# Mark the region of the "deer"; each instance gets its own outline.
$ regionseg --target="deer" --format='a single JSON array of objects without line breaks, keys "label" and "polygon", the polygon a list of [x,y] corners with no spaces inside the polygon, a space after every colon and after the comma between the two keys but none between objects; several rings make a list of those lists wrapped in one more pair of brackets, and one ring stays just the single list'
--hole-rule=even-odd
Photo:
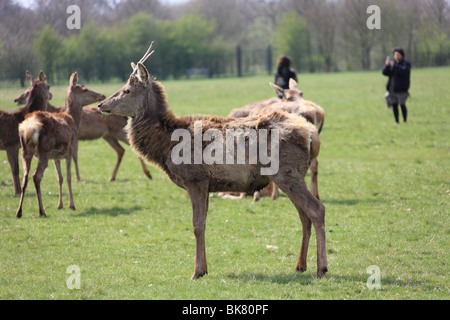
[{"label": "deer", "polygon": [[27,69],[26,74],[26,78],[30,85],[28,97],[25,107],[18,110],[0,110],[0,150],[6,150],[8,160],[11,170],[13,178],[14,193],[17,197],[21,192],[21,188],[19,174],[19,166],[18,157],[20,145],[19,133],[18,129],[19,125],[25,118],[25,116],[29,113],[40,110],[45,110],[47,100],[53,98],[49,91],[50,87],[46,81],[46,77],[43,71],[40,71],[38,77],[34,81],[30,72]]},{"label": "deer", "polygon": [[249,115],[249,113],[269,106],[276,103],[290,101],[297,101],[303,99],[303,93],[298,87],[297,83],[294,79],[290,79],[289,85],[290,85],[289,89],[284,90],[284,89],[271,83],[270,84],[277,94],[279,96],[276,98],[271,98],[251,103],[239,108],[236,108],[231,111],[228,116],[231,117],[237,117],[235,118],[245,117]]},{"label": "deer", "polygon": [[[277,110],[265,115],[242,118],[236,118],[201,115],[195,116],[177,116],[170,109],[164,87],[160,82],[152,78],[144,64],[153,53],[153,42],[138,64],[131,63],[133,70],[126,84],[118,91],[97,105],[102,114],[117,114],[131,117],[126,129],[132,150],[147,161],[156,165],[165,172],[171,181],[179,187],[187,191],[192,205],[192,219],[196,248],[194,272],[191,279],[198,279],[208,273],[206,257],[205,238],[206,219],[209,205],[209,193],[235,191],[252,193],[263,188],[273,181],[287,194],[298,212],[303,226],[302,246],[295,271],[304,272],[307,268],[307,254],[312,224],[315,229],[317,245],[317,277],[322,277],[327,271],[325,223],[325,206],[307,189],[304,178],[311,160],[318,156],[320,145],[319,135],[316,127],[302,118]],[[260,148],[264,143],[263,133],[266,132],[266,143],[270,139],[274,143],[266,146],[267,154],[278,154],[278,170],[271,171],[261,158],[254,162],[247,161],[243,164],[238,164],[236,152],[225,164],[219,162],[200,161],[201,151],[205,153],[210,146],[205,140],[213,140],[218,149],[226,145],[220,138],[227,130],[248,131],[254,132]],[[176,157],[181,139],[186,149],[182,149],[184,161]],[[188,152],[190,146],[194,146],[194,151]],[[215,138],[207,137],[213,132]],[[245,154],[250,159],[250,151]],[[236,146],[237,142],[230,141]]]},{"label": "deer", "polygon": [[95,92],[78,83],[78,75],[76,72],[71,75],[66,98],[65,111],[58,113],[52,113],[44,111],[38,111],[27,115],[24,120],[19,126],[19,136],[22,149],[22,158],[24,174],[19,205],[16,214],[16,218],[21,218],[24,198],[28,181],[28,177],[33,156],[37,157],[38,161],[37,167],[33,176],[39,208],[39,217],[46,217],[42,200],[40,184],[48,164],[49,159],[52,159],[58,175],[59,191],[58,209],[63,209],[62,196],[62,189],[63,179],[60,162],[61,158],[66,160],[66,176],[69,194],[69,208],[75,210],[71,184],[71,161],[78,148],[78,131],[81,120],[82,106],[103,100],[105,96]]},{"label": "deer", "polygon": [[[317,128],[320,135],[324,124],[325,110],[310,100],[304,100],[303,93],[298,87],[298,83],[294,79],[290,79],[289,84],[289,89],[283,89],[275,84],[269,83],[276,93],[282,99],[268,99],[263,101],[250,104],[238,109],[233,109],[228,116],[238,118],[253,115],[269,113],[274,110],[281,110],[300,116],[305,117],[308,121],[313,123]],[[311,161],[311,191],[316,198],[320,200],[318,188],[318,159],[316,158]],[[279,189],[275,186],[270,186],[272,200],[275,200],[279,195]],[[253,197],[253,201],[257,201],[260,199],[261,193],[256,191]],[[242,194],[239,198],[245,198]]]},{"label": "deer", "polygon": [[[110,117],[106,117],[99,112],[96,105],[91,106],[86,106],[83,108],[80,127],[78,133],[78,141],[89,141],[103,138],[115,151],[117,156],[116,163],[111,176],[109,179],[110,182],[115,181],[121,161],[126,150],[120,145],[119,140],[129,145],[124,128],[126,126],[128,118],[122,116],[114,115]],[[13,101],[19,105],[24,104],[29,94],[30,88],[28,89]],[[81,181],[77,154],[74,154],[73,160],[74,162],[77,182]],[[57,107],[52,105],[48,102],[47,107],[47,111],[52,112],[62,112],[66,106],[61,106]],[[140,158],[140,162],[144,173],[149,179],[153,179],[150,172],[147,168],[144,161]]]}]

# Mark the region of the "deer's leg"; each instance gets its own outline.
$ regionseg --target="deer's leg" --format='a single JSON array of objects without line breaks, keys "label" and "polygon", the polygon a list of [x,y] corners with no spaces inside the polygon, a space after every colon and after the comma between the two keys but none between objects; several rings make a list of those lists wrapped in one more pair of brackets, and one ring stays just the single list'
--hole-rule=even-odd
[{"label": "deer's leg", "polygon": [[143,169],[145,175],[150,179],[152,179],[152,176],[149,170],[148,170],[144,160],[141,157],[140,159],[141,165]]},{"label": "deer's leg", "polygon": [[[23,202],[27,185],[28,181],[28,177],[30,169],[32,159],[32,155],[27,154],[22,144],[22,157],[23,169],[24,173],[21,192],[21,195],[18,210],[17,208],[16,217],[21,219],[22,215],[22,210]],[[22,143],[22,138],[21,141]]]},{"label": "deer's leg", "polygon": [[66,178],[68,187],[69,197],[69,208],[73,210],[76,210],[74,203],[71,185],[71,162],[72,158],[71,157],[67,157],[69,158],[66,158]]},{"label": "deer's leg", "polygon": [[39,215],[42,216],[46,216],[42,200],[40,184],[43,177],[44,172],[48,165],[48,160],[49,158],[47,154],[41,153],[39,157],[39,158],[36,170],[33,176],[33,178],[36,190],[36,194],[39,206]]},{"label": "deer's leg", "polygon": [[311,161],[310,170],[311,168],[311,184],[310,189],[311,187],[311,192],[316,198],[320,200],[318,189],[318,180],[317,182],[318,174],[318,162],[317,158],[316,158]]},{"label": "deer's leg", "polygon": [[21,194],[21,190],[19,174],[18,150],[18,148],[17,147],[13,147],[11,148],[7,148],[6,151],[8,160],[11,170],[13,178],[14,192],[15,196]]},{"label": "deer's leg", "polygon": [[77,183],[81,181],[79,170],[78,161],[78,144],[79,143],[75,144],[72,158],[73,158],[74,163],[75,167]]},{"label": "deer's leg", "polygon": [[205,236],[206,220],[208,205],[208,194],[207,190],[202,190],[203,188],[194,187],[188,189],[189,195],[191,200],[193,211],[193,225],[194,233],[196,240],[196,260],[195,264],[194,273],[191,279],[197,279],[208,273],[207,272],[206,252],[205,245]]},{"label": "deer's leg", "polygon": [[305,272],[307,269],[307,256],[309,244],[309,242],[311,234],[311,219],[301,210],[300,209],[299,214],[302,225],[303,232],[302,233],[302,243],[299,257],[296,268],[296,271],[301,272]]},{"label": "deer's leg", "polygon": [[299,174],[298,177],[285,175],[287,176],[282,177],[278,176],[273,179],[278,185],[289,197],[299,213],[303,226],[303,230],[307,233],[303,235],[302,248],[297,266],[299,271],[303,266],[306,267],[306,260],[307,248],[309,240],[309,230],[307,218],[311,221],[315,229],[317,244],[317,277],[321,277],[328,271],[327,267],[326,248],[325,223],[325,208],[319,200],[310,193],[304,181]]},{"label": "deer's leg", "polygon": [[121,146],[116,138],[110,136],[106,136],[102,138],[107,141],[110,146],[116,151],[117,157],[116,163],[113,171],[112,175],[109,180],[110,182],[115,181],[118,170],[119,167],[123,156],[125,151],[125,149]]},{"label": "deer's leg", "polygon": [[59,194],[58,209],[62,209],[63,208],[62,197],[62,192],[63,178],[61,170],[60,160],[53,160],[54,165],[58,176],[59,192]]},{"label": "deer's leg", "polygon": [[272,191],[271,198],[272,200],[276,200],[279,196],[279,190],[278,186],[274,183],[272,181],[273,185],[273,189]]}]

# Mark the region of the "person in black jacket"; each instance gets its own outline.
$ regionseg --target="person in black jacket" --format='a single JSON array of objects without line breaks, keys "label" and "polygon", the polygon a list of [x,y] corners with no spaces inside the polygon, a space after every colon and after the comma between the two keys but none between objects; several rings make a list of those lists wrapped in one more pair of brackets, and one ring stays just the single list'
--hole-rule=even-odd
[{"label": "person in black jacket", "polygon": [[399,124],[399,113],[398,106],[401,106],[404,123],[407,121],[407,114],[406,101],[409,96],[410,80],[411,64],[404,59],[405,55],[404,50],[400,48],[396,48],[393,50],[394,56],[394,62],[387,58],[383,70],[383,75],[390,77],[387,84],[387,91],[386,98],[387,106],[393,108],[394,115],[396,123]]},{"label": "person in black jacket", "polygon": [[289,89],[289,81],[291,78],[298,82],[297,77],[297,76],[294,70],[290,68],[291,64],[291,60],[288,56],[284,55],[283,55],[278,58],[277,67],[277,71],[275,75],[275,84],[282,88],[283,89]]}]

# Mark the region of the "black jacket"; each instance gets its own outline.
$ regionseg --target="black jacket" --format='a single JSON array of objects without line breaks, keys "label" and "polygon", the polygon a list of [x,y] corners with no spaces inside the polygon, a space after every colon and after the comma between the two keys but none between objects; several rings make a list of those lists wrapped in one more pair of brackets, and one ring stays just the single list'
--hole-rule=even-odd
[{"label": "black jacket", "polygon": [[289,81],[291,78],[297,81],[297,77],[295,71],[291,69],[286,69],[288,70],[277,70],[277,72],[275,75],[275,84],[279,86],[283,89],[289,89]]},{"label": "black jacket", "polygon": [[388,91],[390,91],[391,85],[391,81],[393,81],[393,88],[394,92],[399,93],[404,92],[408,92],[410,87],[410,78],[411,64],[407,61],[403,59],[400,63],[394,61],[394,65],[392,66],[385,65],[383,69],[383,75],[388,76],[389,78],[388,82],[386,87]]}]

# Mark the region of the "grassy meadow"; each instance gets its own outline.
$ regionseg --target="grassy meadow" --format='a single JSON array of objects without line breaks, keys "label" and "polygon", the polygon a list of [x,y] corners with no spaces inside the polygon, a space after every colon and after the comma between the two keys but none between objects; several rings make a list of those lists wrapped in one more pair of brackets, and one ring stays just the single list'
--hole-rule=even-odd
[{"label": "grassy meadow", "polygon": [[[206,237],[209,275],[195,281],[190,280],[194,266],[195,248],[190,201],[184,190],[178,188],[157,168],[149,166],[154,180],[146,179],[138,159],[128,146],[115,182],[108,182],[115,163],[115,153],[104,140],[79,143],[79,160],[82,182],[72,182],[76,211],[68,209],[67,184],[63,186],[65,208],[57,211],[58,187],[55,168],[50,162],[41,186],[47,218],[39,218],[34,186],[30,178],[21,220],[14,218],[20,198],[13,196],[12,179],[5,152],[0,150],[0,299],[271,299],[288,300],[323,299],[450,299],[449,274],[450,132],[450,68],[413,69],[408,124],[395,125],[392,112],[384,106],[385,79],[380,72],[363,72],[298,75],[305,98],[320,104],[326,111],[325,125],[321,135],[321,152],[319,156],[319,192],[326,209],[328,272],[323,279],[316,279],[316,244],[314,230],[310,243],[307,272],[294,273],[301,242],[301,223],[295,208],[284,193],[275,201],[265,198],[255,204],[250,200],[210,199]],[[274,96],[268,84],[272,77],[177,81],[164,82],[171,108],[179,115],[198,114],[227,115],[232,108]],[[22,89],[0,89],[0,109],[17,108],[12,101]],[[71,275],[67,270],[70,265],[80,266],[81,274],[81,289],[69,290],[66,282]],[[380,289],[368,289],[368,266],[377,266],[381,272]],[[52,87],[54,105],[64,104],[65,87]],[[93,85],[89,87],[106,95],[114,93],[121,85]]]}]

